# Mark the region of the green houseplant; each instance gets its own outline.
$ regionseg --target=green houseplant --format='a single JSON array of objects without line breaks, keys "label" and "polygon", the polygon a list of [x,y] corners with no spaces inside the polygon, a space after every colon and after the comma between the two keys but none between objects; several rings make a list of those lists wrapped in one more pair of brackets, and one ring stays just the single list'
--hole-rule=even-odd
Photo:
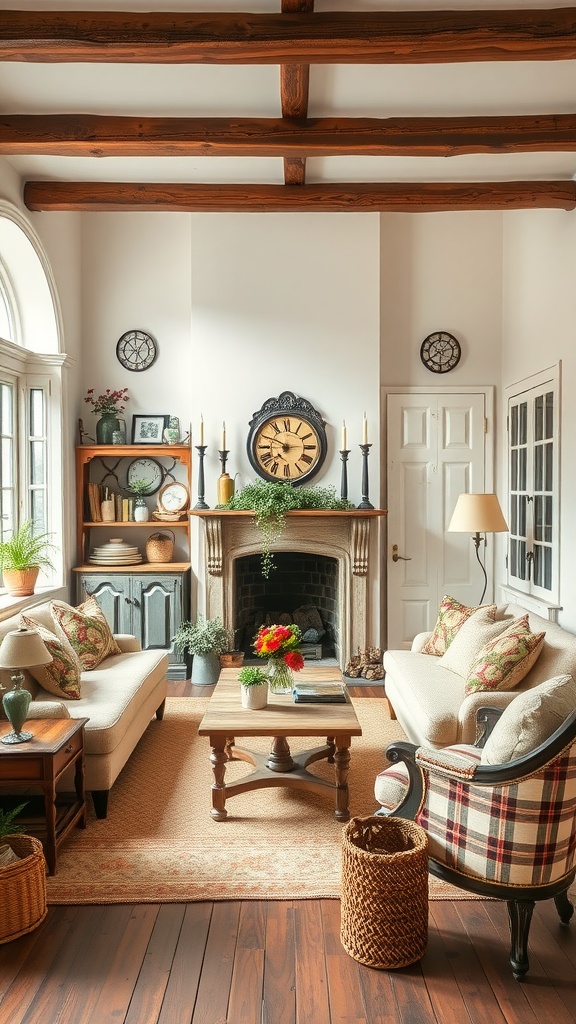
[{"label": "green houseplant", "polygon": [[238,679],[241,685],[241,701],[243,707],[254,710],[259,710],[266,707],[268,698],[268,688],[269,678],[266,672],[259,667],[249,666],[243,666],[238,675]]},{"label": "green houseplant", "polygon": [[182,623],[173,639],[175,646],[179,651],[193,655],[193,660],[191,681],[199,685],[212,685],[216,683],[220,670],[220,664],[219,655],[229,649],[229,633],[219,617],[209,620],[199,615],[195,624],[188,620]]},{"label": "green houseplant", "polygon": [[51,548],[56,550],[55,546],[51,544],[47,533],[39,534],[34,533],[33,521],[29,519],[22,523],[9,539],[0,542],[0,566],[8,593],[13,596],[28,596],[33,594],[40,568],[55,569],[48,552]]}]

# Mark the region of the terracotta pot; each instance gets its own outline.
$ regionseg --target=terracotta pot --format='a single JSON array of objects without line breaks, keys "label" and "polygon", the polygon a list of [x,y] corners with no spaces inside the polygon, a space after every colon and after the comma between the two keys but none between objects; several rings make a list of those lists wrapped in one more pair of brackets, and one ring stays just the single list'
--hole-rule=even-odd
[{"label": "terracotta pot", "polygon": [[240,651],[234,651],[220,654],[220,663],[222,668],[239,667],[243,666],[244,656],[244,652]]},{"label": "terracotta pot", "polygon": [[39,566],[34,566],[27,569],[20,570],[16,569],[4,569],[2,573],[4,584],[11,596],[23,597],[33,595],[36,581],[39,573]]}]

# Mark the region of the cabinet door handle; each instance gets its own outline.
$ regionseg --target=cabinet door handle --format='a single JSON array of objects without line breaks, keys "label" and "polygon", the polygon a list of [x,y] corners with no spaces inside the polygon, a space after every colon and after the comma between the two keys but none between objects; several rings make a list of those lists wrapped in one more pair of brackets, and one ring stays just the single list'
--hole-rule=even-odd
[{"label": "cabinet door handle", "polygon": [[66,754],[71,752],[73,748],[73,746],[74,745],[70,744],[65,748],[64,753],[66,753]]},{"label": "cabinet door handle", "polygon": [[138,599],[134,598],[131,603],[136,607],[138,608],[140,605]]},{"label": "cabinet door handle", "polygon": [[125,597],[125,603],[130,604],[134,603],[133,602],[129,597]]},{"label": "cabinet door handle", "polygon": [[393,553],[392,555],[392,559],[395,563],[399,560],[412,560],[411,557],[402,556],[398,554],[398,545],[394,544],[392,549]]}]

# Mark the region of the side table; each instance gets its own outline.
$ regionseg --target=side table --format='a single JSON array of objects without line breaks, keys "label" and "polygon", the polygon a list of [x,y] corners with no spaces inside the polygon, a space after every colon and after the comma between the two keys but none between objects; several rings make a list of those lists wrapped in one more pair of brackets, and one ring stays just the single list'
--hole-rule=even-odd
[{"label": "side table", "polygon": [[[34,734],[31,740],[15,745],[0,744],[0,790],[11,794],[14,803],[28,803],[17,822],[25,833],[37,836],[42,840],[49,875],[55,874],[57,850],[60,844],[75,825],[86,827],[86,808],[84,786],[84,727],[88,719],[43,719],[31,720],[30,729]],[[57,783],[71,765],[74,765],[74,793],[56,792]],[[1,721],[0,726],[0,737],[11,731],[11,723]]]}]

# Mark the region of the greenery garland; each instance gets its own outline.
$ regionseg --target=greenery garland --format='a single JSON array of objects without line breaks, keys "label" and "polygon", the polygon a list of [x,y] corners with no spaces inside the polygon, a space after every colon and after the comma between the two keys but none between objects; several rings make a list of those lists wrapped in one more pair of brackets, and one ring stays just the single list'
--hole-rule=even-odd
[{"label": "greenery garland", "polygon": [[317,510],[338,511],[351,509],[355,506],[346,499],[337,498],[334,486],[297,487],[285,482],[270,482],[262,480],[247,484],[224,505],[219,507],[227,510],[244,511],[254,511],[256,524],[262,535],[262,574],[266,579],[274,567],[272,548],[285,529],[287,513],[294,510]]}]

